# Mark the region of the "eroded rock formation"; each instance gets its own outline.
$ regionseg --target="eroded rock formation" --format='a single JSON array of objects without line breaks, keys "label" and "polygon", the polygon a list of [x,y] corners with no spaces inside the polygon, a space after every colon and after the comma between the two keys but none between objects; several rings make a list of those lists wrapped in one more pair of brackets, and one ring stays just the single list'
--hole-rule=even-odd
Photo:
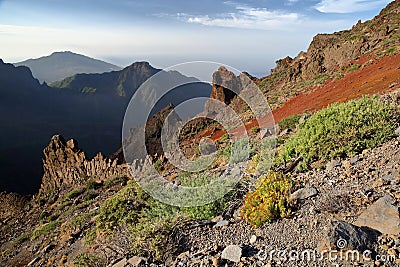
[{"label": "eroded rock formation", "polygon": [[103,156],[101,153],[97,154],[93,159],[87,159],[84,152],[79,147],[77,141],[72,139],[67,141],[60,135],[54,135],[49,144],[43,151],[44,155],[43,162],[44,173],[40,190],[41,193],[55,192],[75,186],[86,184],[89,179],[100,181],[112,176],[128,175],[127,165],[118,165],[118,160],[114,159],[112,160]]}]

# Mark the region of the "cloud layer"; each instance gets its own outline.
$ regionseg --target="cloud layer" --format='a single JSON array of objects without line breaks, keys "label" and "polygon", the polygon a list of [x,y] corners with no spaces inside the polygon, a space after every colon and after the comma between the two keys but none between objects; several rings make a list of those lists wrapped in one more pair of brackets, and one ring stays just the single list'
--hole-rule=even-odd
[{"label": "cloud layer", "polygon": [[301,21],[301,17],[298,13],[282,11],[270,10],[263,8],[256,8],[245,6],[237,6],[236,8],[237,12],[233,13],[221,14],[215,17],[211,17],[207,15],[197,16],[192,16],[185,14],[179,14],[181,18],[190,23],[200,24],[210,26],[229,27],[234,28],[255,29],[272,30],[281,29],[286,26],[296,24]]},{"label": "cloud layer", "polygon": [[318,10],[323,13],[349,13],[362,12],[376,9],[385,5],[391,2],[391,0],[323,0],[314,7]]}]

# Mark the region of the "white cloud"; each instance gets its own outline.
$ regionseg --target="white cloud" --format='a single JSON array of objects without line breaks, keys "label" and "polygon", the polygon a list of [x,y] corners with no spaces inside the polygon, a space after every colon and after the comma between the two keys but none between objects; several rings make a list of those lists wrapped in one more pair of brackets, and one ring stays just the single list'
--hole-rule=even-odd
[{"label": "white cloud", "polygon": [[323,13],[351,13],[360,12],[377,9],[377,8],[381,8],[391,2],[391,0],[323,0],[314,7],[314,8]]},{"label": "white cloud", "polygon": [[288,26],[298,24],[302,18],[298,13],[282,11],[270,10],[263,8],[256,8],[245,6],[237,6],[236,8],[237,12],[233,13],[221,14],[215,17],[211,17],[207,15],[197,16],[192,16],[185,14],[177,14],[180,19],[184,18],[187,22],[192,23],[200,24],[208,26],[212,26],[236,28],[252,29],[273,30],[281,30]]}]

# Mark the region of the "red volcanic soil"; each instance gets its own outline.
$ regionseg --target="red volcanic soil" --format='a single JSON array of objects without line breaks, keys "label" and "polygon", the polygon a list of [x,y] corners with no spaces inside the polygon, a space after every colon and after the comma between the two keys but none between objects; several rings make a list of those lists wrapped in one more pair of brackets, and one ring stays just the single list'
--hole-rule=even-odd
[{"label": "red volcanic soil", "polygon": [[[343,102],[352,99],[358,98],[364,95],[382,94],[391,91],[400,87],[400,55],[394,55],[392,56],[386,56],[380,59],[374,61],[369,65],[362,67],[355,71],[348,73],[341,80],[329,80],[322,86],[314,88],[310,88],[309,92],[296,96],[285,103],[282,107],[277,109],[272,112],[276,123],[285,118],[296,114],[300,114],[306,111],[314,112],[326,107],[331,104],[337,102]],[[218,139],[226,132],[220,130],[213,133],[211,138],[214,140]],[[248,131],[253,127],[259,124],[254,120],[245,124]],[[352,63],[363,64],[372,58],[367,56]]]},{"label": "red volcanic soil", "polygon": [[[276,123],[289,116],[302,113],[306,111],[314,112],[336,102],[343,102],[352,99],[358,98],[364,95],[382,94],[392,90],[400,86],[400,55],[393,56],[387,56],[375,61],[371,64],[349,73],[343,78],[339,80],[331,80],[327,82],[322,86],[315,89],[308,93],[299,95],[289,100],[280,108],[273,111]],[[363,63],[362,58],[358,62]]]}]

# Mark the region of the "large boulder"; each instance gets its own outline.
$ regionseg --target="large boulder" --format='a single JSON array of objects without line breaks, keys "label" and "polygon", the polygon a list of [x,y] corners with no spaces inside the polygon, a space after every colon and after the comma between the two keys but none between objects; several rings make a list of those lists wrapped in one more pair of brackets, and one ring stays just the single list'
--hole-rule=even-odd
[{"label": "large boulder", "polygon": [[400,222],[398,206],[394,204],[396,203],[394,198],[389,195],[386,195],[378,200],[364,211],[358,218],[355,224],[359,226],[364,226],[375,229],[385,234],[389,234],[396,235],[400,233]]}]

